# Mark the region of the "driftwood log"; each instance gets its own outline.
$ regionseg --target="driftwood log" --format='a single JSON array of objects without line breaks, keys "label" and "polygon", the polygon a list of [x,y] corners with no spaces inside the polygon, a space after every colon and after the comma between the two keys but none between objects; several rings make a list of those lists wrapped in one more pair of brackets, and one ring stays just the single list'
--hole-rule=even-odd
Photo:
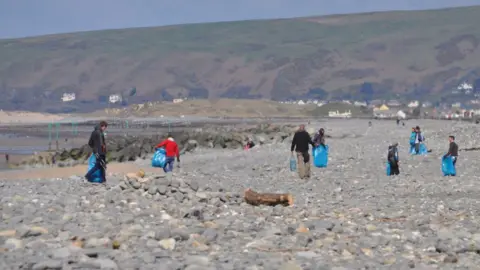
[{"label": "driftwood log", "polygon": [[293,196],[290,194],[284,194],[262,193],[258,193],[254,191],[249,188],[249,189],[245,190],[244,194],[244,198],[247,203],[253,205],[257,206],[258,205],[268,205],[272,206],[280,204],[282,205],[289,206],[293,205]]}]

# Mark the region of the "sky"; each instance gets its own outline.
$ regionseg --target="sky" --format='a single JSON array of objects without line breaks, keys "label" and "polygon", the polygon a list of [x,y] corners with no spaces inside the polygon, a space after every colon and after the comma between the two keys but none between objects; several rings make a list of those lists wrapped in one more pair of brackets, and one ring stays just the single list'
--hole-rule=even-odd
[{"label": "sky", "polygon": [[431,9],[458,6],[480,5],[480,0],[0,0],[0,39],[82,31],[138,27],[207,22],[296,17],[316,15],[339,14],[378,11]]}]

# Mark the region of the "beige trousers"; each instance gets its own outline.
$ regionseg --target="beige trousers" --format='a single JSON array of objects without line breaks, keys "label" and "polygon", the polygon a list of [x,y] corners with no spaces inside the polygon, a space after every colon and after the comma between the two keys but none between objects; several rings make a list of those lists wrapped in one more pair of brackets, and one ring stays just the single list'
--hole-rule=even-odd
[{"label": "beige trousers", "polygon": [[304,160],[303,154],[299,152],[297,152],[297,168],[299,176],[302,179],[306,179],[310,178],[311,172],[310,173],[310,168],[311,158],[309,158],[309,161],[305,163]]}]

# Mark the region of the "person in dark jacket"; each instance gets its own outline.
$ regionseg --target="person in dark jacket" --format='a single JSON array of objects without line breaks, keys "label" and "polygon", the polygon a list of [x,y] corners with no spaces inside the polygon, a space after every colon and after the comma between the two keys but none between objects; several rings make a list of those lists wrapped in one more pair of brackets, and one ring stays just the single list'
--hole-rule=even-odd
[{"label": "person in dark jacket", "polygon": [[399,175],[399,161],[398,148],[398,143],[396,143],[388,147],[387,162],[389,163],[390,167],[390,175]]},{"label": "person in dark jacket", "polygon": [[452,157],[453,165],[455,166],[457,160],[458,154],[458,146],[455,141],[455,137],[451,135],[450,137],[449,135],[449,149],[445,157],[451,156]]},{"label": "person in dark jacket", "polygon": [[307,178],[306,179],[310,178],[310,162],[309,147],[309,143],[313,148],[314,144],[309,133],[305,129],[305,125],[300,125],[299,129],[294,135],[291,146],[292,157],[296,151],[298,167],[297,165],[299,175],[301,179]]},{"label": "person in dark jacket", "polygon": [[318,132],[315,135],[313,141],[315,145],[316,146],[323,145],[321,146],[325,147],[325,132],[323,128],[320,128]]},{"label": "person in dark jacket", "polygon": [[89,170],[85,176],[89,181],[93,173],[100,169],[103,182],[107,181],[105,177],[106,173],[106,154],[107,152],[105,140],[104,133],[108,125],[105,121],[101,121],[99,125],[95,126],[94,130],[91,134],[88,144],[91,147],[92,151],[96,158],[96,163],[94,167]]}]

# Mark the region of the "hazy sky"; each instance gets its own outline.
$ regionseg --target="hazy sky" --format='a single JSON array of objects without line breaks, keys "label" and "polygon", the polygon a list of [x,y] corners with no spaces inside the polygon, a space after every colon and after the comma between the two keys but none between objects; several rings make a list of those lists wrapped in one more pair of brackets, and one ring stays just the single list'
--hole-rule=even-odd
[{"label": "hazy sky", "polygon": [[0,38],[9,38],[67,32],[107,29],[204,22],[289,17],[345,13],[366,12],[370,11],[426,9],[457,6],[480,5],[480,0],[0,0]]}]

